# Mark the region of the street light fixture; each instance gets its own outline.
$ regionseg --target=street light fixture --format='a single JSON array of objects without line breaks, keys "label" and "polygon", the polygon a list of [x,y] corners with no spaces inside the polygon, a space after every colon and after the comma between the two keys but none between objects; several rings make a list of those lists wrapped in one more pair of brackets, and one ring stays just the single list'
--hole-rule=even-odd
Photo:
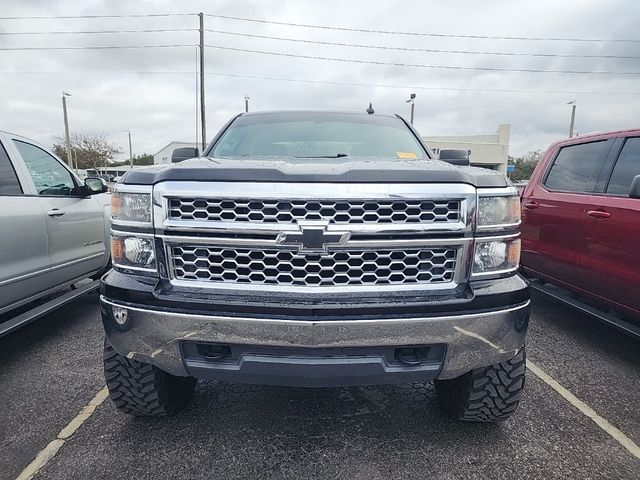
[{"label": "street light fixture", "polygon": [[65,133],[65,137],[67,156],[67,163],[70,168],[75,169],[72,154],[70,142],[70,138],[68,122],[68,118],[66,101],[66,97],[72,94],[62,91],[62,101],[64,121]]},{"label": "street light fixture", "polygon": [[405,102],[411,104],[410,121],[411,124],[415,123],[414,122],[414,111],[416,94],[414,93],[413,92],[410,96],[410,98]]},{"label": "street light fixture", "polygon": [[571,116],[569,132],[569,138],[572,138],[574,135],[575,113],[576,115],[576,102],[577,101],[573,100],[569,102],[567,102],[567,105],[572,105],[572,109]]}]

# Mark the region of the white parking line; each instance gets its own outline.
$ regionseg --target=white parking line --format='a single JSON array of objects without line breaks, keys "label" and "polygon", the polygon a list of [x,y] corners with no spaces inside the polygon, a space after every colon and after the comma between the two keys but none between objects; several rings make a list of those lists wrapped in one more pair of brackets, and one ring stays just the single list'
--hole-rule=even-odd
[{"label": "white parking line", "polygon": [[535,375],[558,393],[573,406],[593,421],[603,430],[638,459],[640,459],[640,447],[632,440],[621,431],[595,412],[594,410],[564,387],[535,364],[527,359],[527,368]]},{"label": "white parking line", "polygon": [[40,451],[29,465],[25,467],[16,480],[31,480],[57,453],[64,444],[67,439],[75,433],[78,429],[94,412],[97,407],[105,400],[108,395],[107,387],[103,387],[96,395],[86,406],[82,408],[78,415],[74,418],[60,431],[55,440],[51,441],[44,449]]},{"label": "white parking line", "polygon": [[[640,447],[621,431],[599,415],[594,410],[551,377],[533,362],[527,359],[527,368],[535,375],[558,393],[573,406],[590,419],[635,457],[640,460]],[[64,444],[95,411],[98,406],[105,400],[108,395],[107,387],[103,387],[96,395],[67,426],[62,429],[54,440],[49,443],[20,474],[16,480],[31,480],[57,453]]]}]

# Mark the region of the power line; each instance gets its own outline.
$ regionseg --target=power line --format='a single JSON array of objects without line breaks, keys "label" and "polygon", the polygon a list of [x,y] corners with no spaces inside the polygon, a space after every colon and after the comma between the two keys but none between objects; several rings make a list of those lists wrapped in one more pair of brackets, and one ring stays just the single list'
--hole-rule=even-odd
[{"label": "power line", "polygon": [[636,43],[640,43],[640,39],[606,39],[584,38],[531,37],[509,36],[497,36],[462,34],[444,34],[438,33],[416,32],[381,30],[350,27],[344,27],[276,21],[224,15],[212,14],[206,14],[207,16],[216,18],[256,23],[298,27],[307,28],[329,30],[392,35],[415,36],[454,38],[481,39],[504,40],[548,41],[581,42],[605,42],[620,43],[625,42]]},{"label": "power line", "polygon": [[452,87],[404,85],[386,84],[376,84],[356,82],[326,81],[320,80],[298,79],[279,77],[260,76],[241,74],[236,74],[216,72],[207,72],[208,75],[220,76],[236,78],[241,78],[267,80],[316,84],[323,84],[343,86],[356,86],[382,88],[417,90],[451,91],[470,92],[514,93],[533,93],[556,94],[614,95],[640,95],[640,91],[636,92],[606,91],[578,91],[556,90],[502,89]]},{"label": "power line", "polygon": [[593,54],[556,54],[509,52],[479,51],[459,50],[445,50],[439,49],[417,48],[391,46],[360,44],[312,40],[274,36],[244,33],[210,29],[206,29],[205,32],[234,36],[294,42],[300,43],[361,48],[415,52],[458,54],[509,56],[542,57],[577,58],[599,58],[622,59],[640,59],[640,56],[611,55]]},{"label": "power line", "polygon": [[89,70],[57,70],[37,71],[33,70],[29,71],[24,70],[18,71],[0,71],[0,74],[14,75],[12,74],[21,75],[23,74],[28,75],[61,75],[70,74],[74,75],[81,74],[90,74],[95,73],[99,74],[108,73],[139,74],[147,74],[154,75],[152,74],[165,75],[179,75],[188,74],[193,75],[196,71],[179,70],[171,71],[156,71],[134,70],[106,69],[93,69]]},{"label": "power line", "polygon": [[79,34],[108,34],[131,33],[148,33],[171,32],[185,32],[198,31],[198,28],[182,28],[180,29],[143,29],[121,30],[103,30],[81,31],[45,31],[17,32],[0,32],[0,36],[36,35],[56,35]]},{"label": "power line", "polygon": [[75,46],[69,47],[65,46],[59,47],[0,47],[0,51],[33,51],[66,50],[95,50],[118,49],[134,49],[157,48],[169,48],[190,47],[197,46],[194,44],[160,44],[158,45],[121,45],[99,46]]},{"label": "power line", "polygon": [[442,65],[434,65],[407,63],[354,59],[297,54],[240,48],[207,44],[206,47],[229,51],[252,53],[266,55],[338,62],[364,64],[407,67],[463,71],[487,71],[517,73],[548,73],[571,74],[606,75],[618,75],[631,76],[640,75],[640,72],[589,71],[577,70],[522,69],[507,68],[499,67],[481,67]]},{"label": "power line", "polygon": [[[375,45],[323,41],[254,34],[211,29],[205,29],[206,32],[234,36],[294,42],[301,43],[336,46],[414,52],[460,54],[504,56],[542,57],[571,58],[595,58],[618,59],[640,59],[640,56],[626,55],[592,54],[557,54],[514,52],[507,52],[460,50],[451,50]],[[111,34],[134,33],[162,33],[191,32],[198,31],[198,28],[178,28],[174,29],[139,29],[115,30],[58,31],[0,32],[0,36],[32,36],[86,34]]]},{"label": "power line", "polygon": [[0,17],[0,20],[28,20],[51,19],[90,19],[113,18],[135,18],[158,17],[190,16],[198,15],[194,13],[158,13],[156,14],[132,14],[110,15],[77,15],[55,16],[4,16]]},{"label": "power line", "polygon": [[[499,93],[523,93],[546,94],[560,94],[565,95],[569,94],[584,95],[640,95],[640,91],[636,92],[614,91],[589,91],[555,90],[511,89],[474,88],[408,85],[383,84],[356,82],[351,82],[316,80],[280,77],[263,76],[222,72],[206,72],[206,75],[236,78],[315,84],[328,85],[385,88],[417,90]],[[143,71],[104,69],[103,70],[45,71],[0,71],[0,75],[59,75],[76,75],[114,73],[148,75],[192,75],[198,72],[194,70],[188,71]]]},{"label": "power line", "polygon": [[[466,34],[449,34],[426,32],[416,32],[398,31],[322,25],[287,22],[214,14],[204,14],[209,17],[239,21],[317,29],[393,35],[453,38],[481,39],[504,40],[543,41],[576,42],[599,42],[622,43],[640,43],[640,39],[607,39],[597,38],[543,37],[503,36],[497,36]],[[194,16],[198,13],[156,13],[154,14],[85,15],[63,15],[41,16],[1,16],[0,20],[38,20],[61,19],[97,19],[120,18],[142,18],[165,17]]]}]

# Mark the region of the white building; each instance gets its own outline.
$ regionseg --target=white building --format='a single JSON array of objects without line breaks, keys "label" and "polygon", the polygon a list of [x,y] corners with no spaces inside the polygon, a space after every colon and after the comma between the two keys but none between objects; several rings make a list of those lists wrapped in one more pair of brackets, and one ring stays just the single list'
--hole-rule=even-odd
[{"label": "white building", "polygon": [[510,135],[510,124],[500,124],[495,134],[465,135],[441,136],[427,136],[423,137],[429,147],[436,153],[443,149],[456,149],[471,150],[470,161],[471,165],[485,167],[497,170],[506,174],[508,159]]},{"label": "white building", "polygon": [[197,144],[193,142],[183,142],[173,141],[154,154],[154,164],[170,164],[172,155],[175,149],[180,148],[188,147],[193,148],[200,148]]}]

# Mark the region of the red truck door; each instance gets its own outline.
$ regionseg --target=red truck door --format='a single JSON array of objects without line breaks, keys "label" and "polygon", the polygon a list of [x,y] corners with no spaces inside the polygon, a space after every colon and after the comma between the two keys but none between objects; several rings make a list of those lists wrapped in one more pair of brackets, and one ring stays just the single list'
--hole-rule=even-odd
[{"label": "red truck door", "polygon": [[548,151],[533,176],[523,194],[522,263],[526,270],[533,274],[575,289],[584,288],[582,281],[587,272],[580,259],[586,250],[586,244],[584,238],[584,205],[589,202],[595,190],[607,154],[611,146],[611,140],[601,140],[582,144],[568,145]]},{"label": "red truck door", "polygon": [[630,313],[640,316],[640,199],[628,198],[632,179],[640,173],[640,137],[624,138],[624,143],[610,173],[605,180],[605,194],[591,197],[584,207],[584,226],[586,247],[582,255],[581,262],[590,273],[583,280],[589,291],[619,306]]}]

